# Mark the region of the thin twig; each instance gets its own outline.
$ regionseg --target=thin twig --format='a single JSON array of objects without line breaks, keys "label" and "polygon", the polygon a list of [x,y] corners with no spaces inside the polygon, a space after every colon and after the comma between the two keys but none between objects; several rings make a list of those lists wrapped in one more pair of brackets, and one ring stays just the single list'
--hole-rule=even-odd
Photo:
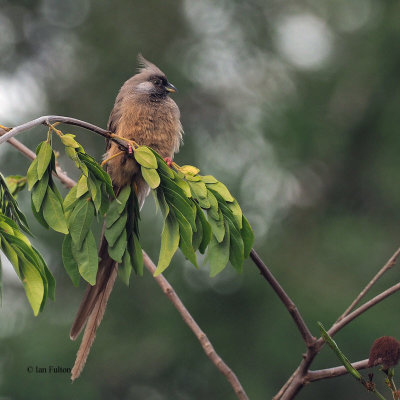
[{"label": "thin twig", "polygon": [[[1,144],[7,141],[11,138],[17,135],[33,128],[40,125],[44,125],[48,126],[57,122],[81,127],[88,130],[92,131],[108,139],[113,141],[119,145],[119,146],[127,151],[129,150],[128,146],[122,141],[112,135],[109,131],[87,122],[74,118],[62,116],[51,115],[47,116],[43,116],[12,128],[7,133],[3,134],[0,138],[0,144]],[[3,133],[4,131],[2,128],[1,130]]]},{"label": "thin twig", "polygon": [[345,326],[366,311],[391,295],[400,290],[400,283],[398,283],[381,293],[362,305],[338,322],[333,325],[328,331],[329,335],[332,336],[335,334]]},{"label": "thin twig", "polygon": [[[180,314],[184,321],[193,332],[199,341],[207,356],[227,379],[237,396],[241,400],[248,400],[248,397],[234,372],[222,359],[217,353],[207,336],[201,329],[184,305],[172,287],[164,276],[160,275],[156,277],[153,276],[156,267],[147,254],[143,250],[144,264],[150,272],[161,288],[163,292],[173,304]],[[35,159],[36,154],[11,136],[8,138],[8,142],[30,159]],[[71,118],[61,117],[67,119],[60,121],[60,117],[54,117],[58,120],[50,120],[49,117],[42,117],[36,120],[32,121],[28,128],[23,130],[26,130],[43,123],[41,119],[47,118],[47,121],[71,123]],[[63,172],[59,169],[56,175],[62,183],[69,187],[73,187],[76,183]],[[97,132],[102,129],[94,126],[95,130],[90,128],[91,124],[88,124],[82,121],[76,120],[80,122],[74,124]],[[0,129],[0,137],[4,133],[4,129]],[[0,144],[3,137],[13,130],[11,130],[0,138]],[[16,127],[14,132],[19,133],[18,127]],[[29,123],[20,126],[26,127]]]},{"label": "thin twig", "polygon": [[[319,370],[309,370],[307,374],[304,378],[304,384],[311,382],[319,380],[331,378],[347,374],[348,372],[344,366],[340,366],[336,367]],[[363,369],[368,368],[368,359],[367,359],[352,363],[352,365],[355,369],[359,370]]]},{"label": "thin twig", "polygon": [[[293,399],[306,383],[317,380],[317,375],[311,375],[314,379],[308,380],[308,374],[312,372],[308,369],[324,345],[324,339],[320,338],[316,341],[314,346],[308,348],[306,353],[304,354],[303,359],[297,368],[287,381],[273,398],[275,400],[289,400]],[[330,336],[333,336],[346,325],[375,305],[382,301],[386,298],[400,290],[400,283],[398,283],[373,298],[339,320],[332,325],[328,332]],[[397,250],[385,265],[378,273],[383,270],[385,271],[393,266],[399,254],[399,250]],[[348,372],[343,370],[343,374]],[[319,379],[325,379],[323,377]]]},{"label": "thin twig", "polygon": [[295,304],[284,290],[268,268],[261,259],[257,253],[253,248],[250,253],[251,258],[261,273],[269,283],[275,292],[281,300],[285,306],[292,317],[307,347],[314,346],[316,339],[311,333],[307,325],[301,315]]},{"label": "thin twig", "polygon": [[[179,298],[172,287],[163,275],[158,275],[160,276],[154,277],[164,293],[173,304],[181,315],[185,322],[193,332],[199,341],[208,358],[213,362],[220,372],[224,375],[231,385],[239,399],[249,399],[235,374],[226,364],[217,353],[206,335],[195,321]],[[150,272],[153,275],[156,269],[156,267],[147,254],[143,250],[144,263],[146,267]]]},{"label": "thin twig", "polygon": [[394,254],[390,258],[387,262],[378,272],[372,279],[365,287],[351,304],[339,318],[336,322],[340,321],[348,315],[360,301],[367,293],[371,288],[386,271],[392,268],[395,264],[400,253],[400,248],[398,248]]}]

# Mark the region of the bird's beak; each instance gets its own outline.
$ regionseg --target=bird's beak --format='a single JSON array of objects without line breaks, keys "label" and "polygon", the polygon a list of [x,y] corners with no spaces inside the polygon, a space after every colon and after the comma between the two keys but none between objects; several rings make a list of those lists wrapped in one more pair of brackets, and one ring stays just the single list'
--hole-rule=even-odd
[{"label": "bird's beak", "polygon": [[169,81],[165,87],[165,89],[169,92],[174,93],[178,92],[177,88],[172,84]]}]

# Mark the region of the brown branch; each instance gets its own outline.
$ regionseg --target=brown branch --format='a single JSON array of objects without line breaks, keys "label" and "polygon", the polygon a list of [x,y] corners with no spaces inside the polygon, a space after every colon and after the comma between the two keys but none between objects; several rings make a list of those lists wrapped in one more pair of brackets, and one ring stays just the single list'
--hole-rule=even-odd
[{"label": "brown branch", "polygon": [[[313,347],[309,347],[299,366],[280,390],[273,400],[288,400],[293,399],[304,386],[307,383],[318,379],[307,380],[307,377],[310,372],[309,367],[324,345],[323,339],[319,338]],[[393,294],[400,290],[400,283],[399,282],[362,305],[339,321],[332,325],[328,332],[330,336],[334,336],[341,329],[369,309]],[[343,375],[347,372],[343,371]]]},{"label": "brown branch", "polygon": [[[226,364],[217,353],[206,335],[195,321],[179,298],[172,287],[163,275],[158,275],[160,276],[154,277],[164,293],[173,304],[180,314],[185,322],[193,332],[199,341],[208,358],[213,362],[220,372],[224,375],[231,385],[239,399],[249,399],[235,374]],[[147,254],[143,251],[144,262],[146,267],[150,272],[153,275],[156,269],[156,267]]]},{"label": "brown branch", "polygon": [[[340,366],[336,367],[330,368],[325,369],[312,371],[310,370],[304,378],[304,383],[307,384],[307,383],[319,380],[331,378],[347,374],[348,372],[344,366]],[[355,369],[359,370],[363,369],[368,368],[368,359],[367,359],[352,363],[352,365]]]},{"label": "brown branch", "polygon": [[[156,267],[147,254],[143,250],[144,264],[150,272],[161,288],[164,293],[173,304],[180,314],[184,321],[196,336],[208,358],[213,362],[218,369],[226,378],[232,387],[238,399],[243,400],[248,400],[248,397],[236,375],[217,353],[207,336],[201,329],[184,305],[172,287],[164,276],[160,275],[156,277],[153,276]],[[6,140],[1,141],[5,136],[14,131],[14,135],[7,137],[7,141],[19,151],[32,160],[36,158],[36,154],[13,137],[16,134],[41,124],[46,124],[42,121],[55,122],[62,122],[80,126],[101,134],[100,131],[105,131],[100,128],[85,122],[65,117],[54,117],[55,119],[48,117],[42,117],[23,125],[24,129],[19,131],[19,127],[14,128],[4,135],[4,129],[0,129],[0,144]],[[76,182],[70,178],[59,168],[56,175],[59,180],[69,188],[74,186]]]},{"label": "brown branch", "polygon": [[0,144],[5,142],[17,135],[24,132],[29,130],[37,126],[42,125],[48,126],[57,122],[81,127],[88,130],[92,131],[106,138],[115,142],[122,148],[128,151],[129,149],[125,142],[122,141],[117,138],[113,137],[111,132],[90,123],[78,119],[62,116],[50,115],[48,116],[43,116],[12,128],[5,134],[3,129],[0,130],[4,133],[0,138]]},{"label": "brown branch", "polygon": [[400,283],[398,283],[373,298],[356,309],[356,310],[349,314],[341,320],[333,325],[328,331],[329,335],[332,336],[335,334],[346,325],[352,321],[370,308],[374,306],[391,295],[400,290]]},{"label": "brown branch", "polygon": [[292,317],[304,341],[308,347],[314,346],[316,339],[311,333],[295,304],[284,290],[268,268],[261,259],[257,253],[253,248],[250,253],[251,258],[259,270],[260,272],[269,283],[282,302],[285,306]]},{"label": "brown branch", "polygon": [[395,264],[400,253],[400,248],[398,248],[394,254],[390,258],[387,262],[378,272],[372,279],[365,287],[351,304],[339,318],[336,322],[340,321],[348,315],[360,301],[367,293],[371,288],[387,270],[391,269]]}]

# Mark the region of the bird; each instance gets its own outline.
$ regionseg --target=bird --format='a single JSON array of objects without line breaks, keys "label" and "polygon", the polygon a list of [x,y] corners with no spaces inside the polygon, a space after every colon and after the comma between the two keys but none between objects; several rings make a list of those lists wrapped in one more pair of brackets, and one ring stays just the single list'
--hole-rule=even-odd
[{"label": "bird", "polygon": [[[182,141],[183,130],[180,120],[180,110],[169,94],[177,92],[176,87],[169,82],[165,74],[155,65],[139,54],[138,58],[139,66],[138,72],[125,82],[120,89],[109,117],[107,129],[118,137],[133,141],[140,145],[145,145],[155,150],[170,164],[174,155],[178,151]],[[104,226],[99,248],[99,263],[95,286],[88,285],[74,321],[70,333],[71,340],[75,340],[85,326],[83,337],[71,375],[72,382],[79,377],[84,367],[99,326],[104,315],[107,303],[116,279],[119,265],[109,256],[107,242],[104,238]],[[105,159],[106,170],[111,178],[114,191],[116,195],[127,185],[134,185],[140,209],[150,191],[141,174],[140,166],[130,154],[126,152],[118,156],[121,151],[118,145],[111,140],[107,140]]]}]

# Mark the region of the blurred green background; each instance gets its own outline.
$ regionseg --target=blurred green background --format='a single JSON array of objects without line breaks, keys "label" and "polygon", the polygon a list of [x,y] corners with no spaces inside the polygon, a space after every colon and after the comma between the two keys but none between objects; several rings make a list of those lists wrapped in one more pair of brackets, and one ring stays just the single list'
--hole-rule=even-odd
[{"label": "blurred green background", "polygon": [[[275,0],[222,1],[202,0],[159,1],[51,0],[0,0],[0,123],[12,126],[49,113],[75,117],[104,127],[119,87],[136,71],[138,52],[159,66],[180,91],[174,98],[181,109],[186,143],[176,158],[179,164],[196,164],[204,174],[214,174],[230,188],[256,231],[256,249],[297,304],[316,336],[318,319],[329,327],[399,244],[400,232],[400,136],[398,132],[400,120],[400,3],[396,1],[362,0],[303,0],[282,2]],[[4,293],[0,316],[0,399],[235,399],[231,388],[203,352],[200,345],[148,273],[142,278],[133,277],[130,289],[118,281],[82,377],[71,386],[68,374],[28,374],[27,367],[72,366],[79,343],[69,341],[69,329],[81,298],[84,285],[74,289],[61,264],[61,235],[45,231],[30,218],[35,245],[42,251],[57,280],[56,303],[49,302],[44,312],[35,319],[14,272],[4,263]],[[197,271],[178,254],[165,274],[224,360],[234,369],[251,399],[271,399],[299,363],[304,346],[289,315],[249,260],[240,276],[230,267],[214,279],[208,278],[207,265]],[[381,335],[399,336],[398,297],[394,296],[355,321],[336,336],[337,342],[352,361],[367,358],[370,344]],[[301,399],[367,398],[367,392],[348,376],[307,385],[297,398]],[[142,212],[142,246],[157,260],[160,232],[160,218],[150,197]],[[25,174],[29,162],[7,144],[0,148],[0,170],[5,174]],[[64,127],[64,132],[75,132],[85,149],[100,160],[105,147],[102,138],[87,131]],[[46,128],[39,128],[18,137],[33,149],[45,136]],[[323,368],[339,364],[334,355],[325,348],[312,367]],[[373,290],[374,294],[396,282],[400,274],[396,266]],[[62,152],[59,160],[72,178],[78,175]],[[29,213],[29,193],[20,194],[21,206]]]}]

